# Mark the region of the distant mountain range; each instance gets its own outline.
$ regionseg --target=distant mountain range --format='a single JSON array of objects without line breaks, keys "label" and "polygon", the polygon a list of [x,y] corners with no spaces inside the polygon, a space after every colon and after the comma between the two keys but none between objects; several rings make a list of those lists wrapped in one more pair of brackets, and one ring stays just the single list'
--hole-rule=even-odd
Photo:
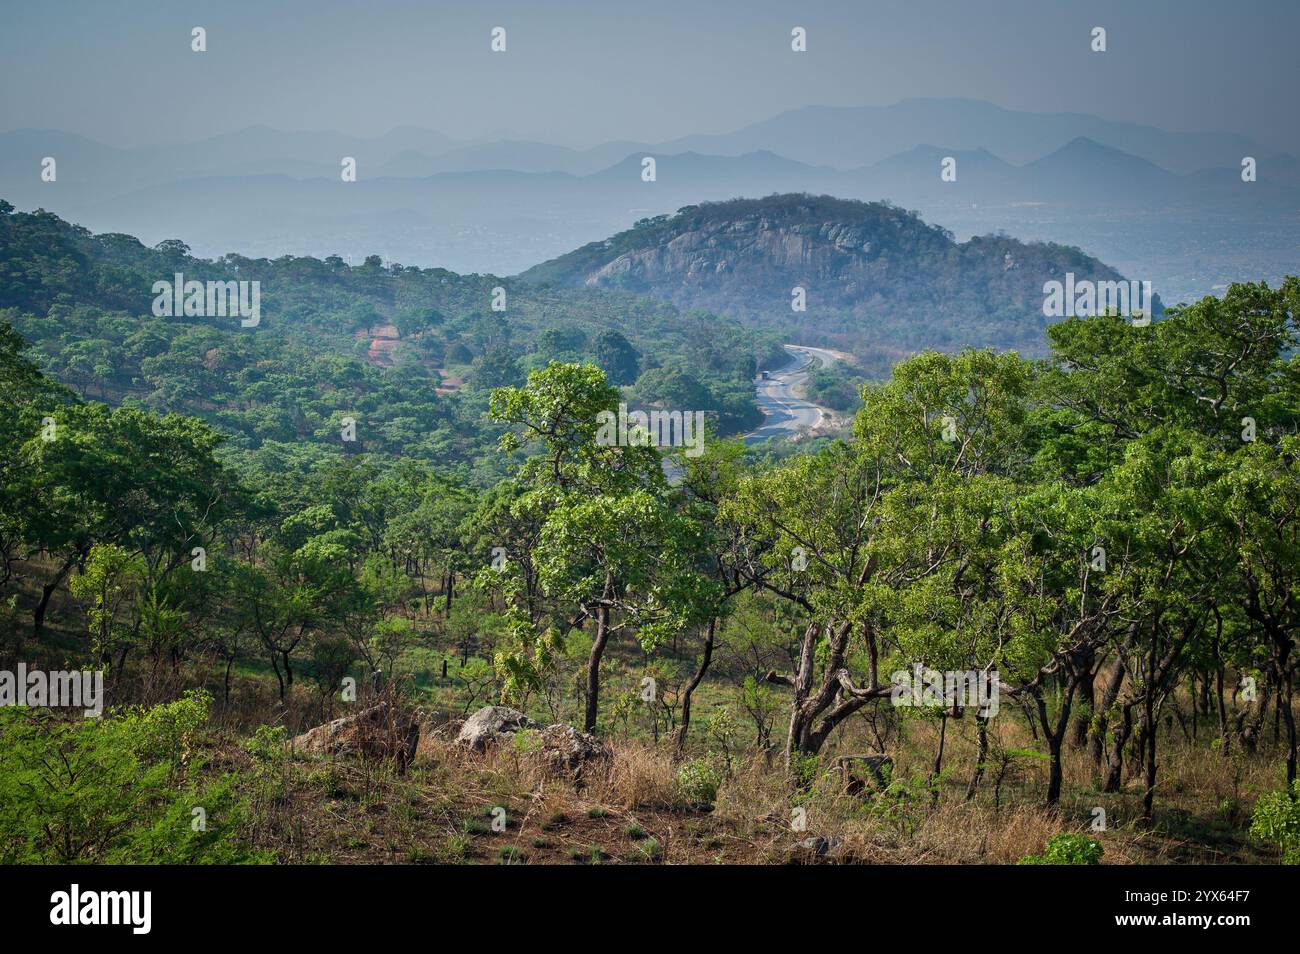
[{"label": "distant mountain range", "polygon": [[936,143],[960,151],[986,150],[1019,165],[1053,152],[1077,138],[1086,137],[1182,174],[1216,166],[1234,166],[1246,155],[1260,156],[1261,148],[1246,137],[1232,134],[1169,132],[1145,125],[1110,121],[1086,114],[1029,112],[1007,109],[984,101],[944,98],[911,98],[886,106],[838,107],[812,106],[786,112],[729,134],[689,136],[661,145],[666,152],[697,151],[731,156],[765,148],[804,162],[847,169],[869,165],[923,143]]},{"label": "distant mountain range", "polygon": [[[183,145],[123,151],[66,133],[26,130],[0,134],[0,193],[21,208],[43,207],[102,231],[127,231],[151,242],[183,235],[199,254],[343,254],[355,261],[371,253],[408,264],[443,266],[459,272],[512,273],[627,227],[638,219],[706,201],[798,191],[867,200],[885,199],[918,211],[964,236],[1002,231],[1077,245],[1166,286],[1174,298],[1203,294],[1224,279],[1266,277],[1292,260],[1300,231],[1300,161],[1289,155],[1271,155],[1239,135],[1173,132],[1077,114],[1026,113],[961,99],[914,99],[883,107],[812,107],[791,111],[731,133],[687,137],[666,143],[611,142],[584,150],[514,139],[466,143],[423,128],[402,127],[371,139],[330,132],[290,132],[258,126]],[[1239,162],[1248,154],[1258,161],[1258,182],[1242,183]],[[1188,225],[1205,238],[1186,274]],[[47,155],[58,160],[58,182],[41,182],[40,161]],[[358,182],[339,180],[343,156],[357,159]],[[939,165],[946,156],[956,160],[956,181],[942,181]],[[657,160],[655,182],[642,181],[643,157]],[[1237,274],[1243,258],[1259,267],[1255,274]]]}]

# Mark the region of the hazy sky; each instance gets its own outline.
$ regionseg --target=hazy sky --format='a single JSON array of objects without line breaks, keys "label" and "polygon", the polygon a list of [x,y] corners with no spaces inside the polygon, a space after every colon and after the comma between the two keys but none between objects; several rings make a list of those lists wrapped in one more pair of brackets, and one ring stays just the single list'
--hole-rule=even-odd
[{"label": "hazy sky", "polygon": [[[656,142],[695,132],[724,132],[799,106],[885,104],[910,96],[973,97],[1017,109],[1086,112],[1178,130],[1220,130],[1244,133],[1269,146],[1300,151],[1299,0],[830,0],[802,3],[791,0],[545,0],[453,2],[434,0],[39,0],[0,0],[0,129],[53,127],[123,147],[190,140],[255,124],[377,135],[396,125],[421,125],[465,139],[503,132],[581,147],[617,138]],[[508,29],[508,53],[491,54],[488,33],[496,25]],[[1107,27],[1109,52],[1092,54],[1088,36],[1093,26]],[[797,25],[808,29],[808,53],[790,53],[790,29]],[[192,26],[208,29],[208,53],[190,52]]]}]

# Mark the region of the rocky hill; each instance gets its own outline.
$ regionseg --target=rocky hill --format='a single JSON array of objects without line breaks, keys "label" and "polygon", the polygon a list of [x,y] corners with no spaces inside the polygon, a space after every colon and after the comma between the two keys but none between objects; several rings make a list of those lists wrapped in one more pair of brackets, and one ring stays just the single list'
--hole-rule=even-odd
[{"label": "rocky hill", "polygon": [[[874,352],[882,359],[926,347],[952,350],[965,345],[1011,347],[1035,354],[1044,349],[1043,284],[1072,272],[1077,280],[1120,280],[1119,272],[1071,246],[1021,242],[1005,236],[983,236],[958,244],[949,232],[887,202],[867,203],[824,196],[791,194],[689,206],[672,215],[643,220],[632,229],[531,268],[520,276],[528,281],[578,287],[619,289],[664,298],[684,308],[703,309],[753,322],[786,326],[810,343],[834,343],[864,355]],[[805,290],[806,310],[795,309],[795,287]]]}]

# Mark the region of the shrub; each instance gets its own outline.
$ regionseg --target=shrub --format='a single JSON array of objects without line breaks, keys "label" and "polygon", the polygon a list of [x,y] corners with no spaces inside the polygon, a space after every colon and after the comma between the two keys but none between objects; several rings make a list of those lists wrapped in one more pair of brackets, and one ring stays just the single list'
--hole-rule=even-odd
[{"label": "shrub", "polygon": [[1255,806],[1250,832],[1255,837],[1276,843],[1283,852],[1282,862],[1289,865],[1300,864],[1300,781],[1296,781],[1290,793],[1284,791],[1268,793],[1261,797]]},{"label": "shrub", "polygon": [[1036,865],[1098,865],[1104,851],[1100,842],[1086,835],[1062,833],[1054,836],[1048,840],[1043,855],[1029,856],[1021,859],[1019,864]]},{"label": "shrub", "polygon": [[677,776],[677,785],[680,795],[685,801],[713,804],[716,800],[722,775],[707,761],[702,759],[695,759],[683,765],[679,770]]},{"label": "shrub", "polygon": [[240,744],[242,749],[261,763],[276,764],[283,761],[288,755],[286,727],[279,725],[262,725],[257,727],[253,735],[243,740]]},{"label": "shrub", "polygon": [[121,710],[99,719],[68,719],[44,710],[0,709],[0,863],[230,863],[265,860],[245,846],[238,833],[245,805],[236,795],[236,777],[202,778],[197,736],[206,719],[210,696],[195,691],[178,701],[153,707]]}]

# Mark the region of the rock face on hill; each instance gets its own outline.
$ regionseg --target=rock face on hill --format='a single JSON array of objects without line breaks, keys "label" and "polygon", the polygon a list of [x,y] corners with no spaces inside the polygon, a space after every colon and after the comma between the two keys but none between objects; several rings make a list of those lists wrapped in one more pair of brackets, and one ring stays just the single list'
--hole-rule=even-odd
[{"label": "rock face on hill", "polygon": [[[615,288],[667,299],[684,308],[695,308],[805,332],[809,340],[836,341],[861,354],[862,346],[891,347],[901,352],[926,348],[953,350],[965,345],[1011,347],[1038,353],[1044,349],[1044,283],[1073,273],[1076,279],[1120,280],[1120,273],[1074,248],[991,236],[957,243],[949,232],[889,203],[865,203],[822,196],[784,195],[690,206],[673,215],[643,220],[634,228],[532,268],[521,276],[529,281],[580,287]],[[803,311],[794,289],[803,289]]]}]

